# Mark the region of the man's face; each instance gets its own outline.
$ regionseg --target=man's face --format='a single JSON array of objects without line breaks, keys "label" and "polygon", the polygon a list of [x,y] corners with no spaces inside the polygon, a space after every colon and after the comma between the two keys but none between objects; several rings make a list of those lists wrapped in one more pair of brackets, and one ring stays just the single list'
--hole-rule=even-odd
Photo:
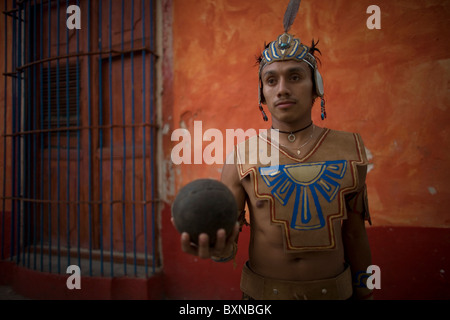
[{"label": "man's face", "polygon": [[286,61],[275,62],[265,67],[262,71],[261,77],[263,85],[263,94],[269,110],[272,115],[273,120],[288,123],[293,123],[311,121],[311,111],[313,100],[316,96],[313,92],[312,74],[309,66],[304,62],[299,62],[290,60]]}]

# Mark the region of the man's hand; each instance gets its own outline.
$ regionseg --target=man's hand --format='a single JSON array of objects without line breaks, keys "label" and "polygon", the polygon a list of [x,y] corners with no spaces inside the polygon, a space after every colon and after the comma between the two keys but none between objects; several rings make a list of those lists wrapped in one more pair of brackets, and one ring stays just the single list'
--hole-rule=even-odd
[{"label": "man's hand", "polygon": [[231,256],[233,252],[233,244],[237,238],[239,233],[240,227],[237,221],[232,232],[229,236],[226,235],[226,231],[223,229],[219,229],[217,232],[217,237],[216,242],[214,247],[210,247],[209,242],[209,235],[205,233],[200,234],[198,238],[198,246],[192,242],[188,233],[184,232],[181,235],[181,247],[183,252],[199,257],[203,259],[207,259],[213,257],[217,257],[222,258]]}]

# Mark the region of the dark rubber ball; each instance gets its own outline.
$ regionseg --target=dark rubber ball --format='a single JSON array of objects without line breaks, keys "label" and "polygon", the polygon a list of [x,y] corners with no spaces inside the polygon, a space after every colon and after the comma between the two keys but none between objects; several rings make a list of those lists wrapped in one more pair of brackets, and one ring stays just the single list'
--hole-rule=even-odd
[{"label": "dark rubber ball", "polygon": [[187,232],[190,236],[191,242],[198,244],[198,236],[202,233],[208,233],[211,247],[215,245],[217,230],[224,228],[228,237],[230,235],[238,218],[237,205],[234,196],[227,186],[218,180],[210,179],[199,179],[193,181],[182,187],[176,197],[172,206],[172,214],[175,227],[180,233]]}]

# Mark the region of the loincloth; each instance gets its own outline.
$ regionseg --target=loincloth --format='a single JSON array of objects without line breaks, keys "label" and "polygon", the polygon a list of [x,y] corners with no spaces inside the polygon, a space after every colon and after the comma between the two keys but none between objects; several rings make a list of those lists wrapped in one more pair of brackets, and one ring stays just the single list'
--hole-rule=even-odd
[{"label": "loincloth", "polygon": [[240,287],[245,296],[250,297],[256,300],[344,300],[352,297],[352,282],[350,268],[347,266],[343,272],[334,278],[320,280],[306,281],[293,281],[272,279],[261,276],[255,273],[248,267],[248,263],[246,263],[243,268],[241,279]]}]

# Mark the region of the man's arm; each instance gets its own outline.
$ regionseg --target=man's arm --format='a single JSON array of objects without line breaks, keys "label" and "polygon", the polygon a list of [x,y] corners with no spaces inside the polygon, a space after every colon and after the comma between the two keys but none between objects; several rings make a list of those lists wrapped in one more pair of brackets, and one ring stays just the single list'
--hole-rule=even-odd
[{"label": "man's arm", "polygon": [[346,197],[347,217],[342,226],[344,248],[346,261],[350,266],[353,280],[354,298],[361,299],[372,299],[372,290],[368,289],[366,285],[367,275],[367,269],[371,264],[371,252],[365,226],[365,221],[370,220],[370,216],[368,210],[367,198],[365,181],[367,173],[367,166],[359,166],[358,171],[359,185],[362,186],[359,191]]},{"label": "man's arm", "polygon": [[224,164],[221,177],[221,181],[228,187],[235,197],[239,213],[245,209],[246,194],[245,190],[242,185],[235,165],[233,164]]},{"label": "man's arm", "polygon": [[[366,270],[371,264],[371,252],[365,226],[364,215],[353,212],[348,212],[348,218],[343,223],[343,239],[346,262],[350,265],[353,281],[354,297],[357,299],[372,299],[372,291],[366,287]],[[363,282],[359,280],[363,278]]]},{"label": "man's arm", "polygon": [[[221,181],[228,187],[235,197],[238,209],[238,221],[239,231],[234,239],[228,252],[218,256],[214,255],[210,257],[215,261],[220,262],[225,262],[230,260],[234,258],[237,252],[237,244],[240,232],[245,220],[245,203],[246,195],[245,190],[242,185],[237,172],[236,166],[233,164],[228,164],[226,163],[223,168],[222,172]],[[224,252],[227,252],[227,247]]]}]

